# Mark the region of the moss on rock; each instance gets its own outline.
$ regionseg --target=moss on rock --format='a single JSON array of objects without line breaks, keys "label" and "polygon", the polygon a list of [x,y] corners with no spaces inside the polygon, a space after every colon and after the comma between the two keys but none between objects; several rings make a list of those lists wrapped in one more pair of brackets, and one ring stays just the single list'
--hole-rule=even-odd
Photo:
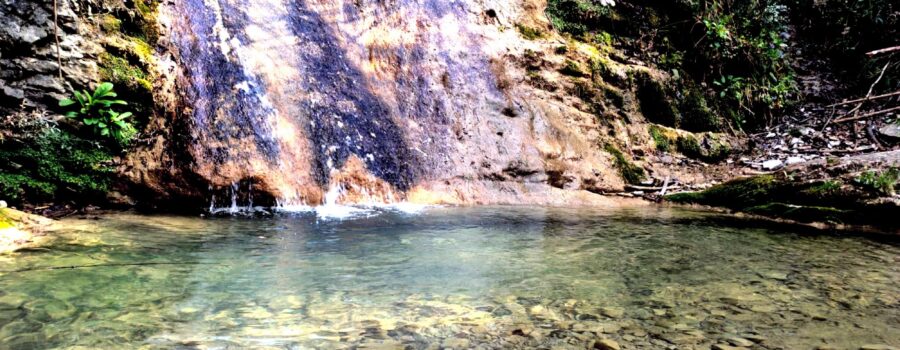
[{"label": "moss on rock", "polygon": [[734,180],[726,183],[714,186],[703,192],[680,193],[667,196],[666,199],[673,202],[684,203],[693,203],[724,207],[737,210],[769,203],[772,199],[770,198],[774,191],[784,186],[777,181],[773,175],[763,175],[755,177]]},{"label": "moss on rock", "polygon": [[847,191],[844,185],[835,180],[815,181],[803,181],[791,174],[765,175],[735,180],[715,186],[704,191],[673,194],[666,196],[665,200],[676,203],[689,203],[728,208],[737,211],[772,217],[783,218],[803,222],[821,222],[866,225],[885,227],[897,227],[898,223],[889,213],[896,212],[897,206],[888,202],[873,203],[864,195],[857,192]]},{"label": "moss on rock", "polygon": [[852,211],[847,210],[843,210],[831,207],[809,206],[781,203],[767,203],[767,204],[746,208],[741,211],[753,214],[774,217],[784,218],[804,222],[820,222],[843,223],[847,216]]},{"label": "moss on rock", "polygon": [[535,40],[543,38],[545,35],[544,31],[537,28],[527,26],[523,24],[515,24],[518,31],[525,39],[530,40]]},{"label": "moss on rock", "polygon": [[645,176],[645,172],[644,169],[631,163],[621,151],[613,144],[608,144],[603,148],[615,158],[614,165],[619,171],[623,179],[628,183],[633,184],[637,184],[644,180]]}]

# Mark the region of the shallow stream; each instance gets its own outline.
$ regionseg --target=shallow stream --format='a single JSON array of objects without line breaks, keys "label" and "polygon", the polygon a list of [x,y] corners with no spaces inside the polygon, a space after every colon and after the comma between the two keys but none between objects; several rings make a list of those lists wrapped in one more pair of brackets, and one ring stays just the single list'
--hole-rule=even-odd
[{"label": "shallow stream", "polygon": [[542,208],[433,208],[413,213],[390,210],[337,220],[310,213],[282,213],[273,218],[206,218],[118,214],[89,219],[64,219],[50,245],[0,258],[0,348],[274,348],[283,349],[316,348],[588,348],[601,339],[614,340],[624,349],[707,349],[716,344],[765,349],[857,348],[867,344],[900,345],[900,247],[897,243],[858,238],[775,231],[720,216],[677,209],[643,208],[573,210]]}]

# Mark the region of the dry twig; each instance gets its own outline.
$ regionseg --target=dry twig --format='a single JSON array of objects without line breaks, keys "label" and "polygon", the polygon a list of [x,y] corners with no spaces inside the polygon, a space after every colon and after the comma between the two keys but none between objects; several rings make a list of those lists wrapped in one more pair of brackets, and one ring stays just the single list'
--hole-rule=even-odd
[{"label": "dry twig", "polygon": [[850,117],[845,117],[835,120],[834,123],[839,123],[867,118],[873,116],[884,114],[896,111],[900,111],[900,106],[896,106],[890,108],[869,113],[861,115]]},{"label": "dry twig", "polygon": [[874,56],[886,53],[888,53],[896,51],[900,51],[900,46],[893,46],[895,47],[890,47],[876,50],[866,53],[867,56]]},{"label": "dry twig", "polygon": [[833,107],[845,105],[860,102],[866,101],[866,100],[870,101],[889,97],[896,96],[900,95],[900,91],[896,91],[894,92],[888,93],[867,98],[862,98],[851,100],[841,102],[826,106],[827,107]]}]

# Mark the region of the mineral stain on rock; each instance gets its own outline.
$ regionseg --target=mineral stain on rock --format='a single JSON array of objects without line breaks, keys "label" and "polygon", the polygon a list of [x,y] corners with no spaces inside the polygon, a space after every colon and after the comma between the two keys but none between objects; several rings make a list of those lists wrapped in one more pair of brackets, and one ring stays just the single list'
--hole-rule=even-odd
[{"label": "mineral stain on rock", "polygon": [[[593,191],[620,186],[620,179],[608,171],[610,158],[581,133],[563,131],[569,117],[542,101],[532,101],[529,90],[512,89],[510,65],[500,57],[510,50],[523,51],[516,33],[504,33],[496,23],[483,23],[481,14],[489,9],[495,18],[517,16],[519,8],[463,1],[450,3],[439,1],[379,3],[259,0],[192,0],[162,5],[160,19],[168,41],[162,45],[174,59],[183,90],[177,118],[181,118],[192,162],[191,171],[210,184],[213,192],[252,182],[255,193],[272,195],[280,204],[323,204],[326,192],[338,186],[333,180],[350,161],[387,185],[367,190],[385,193],[375,197],[399,201],[428,198],[442,202],[508,203],[523,197],[541,203],[537,192],[552,192],[551,187]],[[462,196],[453,188],[482,188]]]}]

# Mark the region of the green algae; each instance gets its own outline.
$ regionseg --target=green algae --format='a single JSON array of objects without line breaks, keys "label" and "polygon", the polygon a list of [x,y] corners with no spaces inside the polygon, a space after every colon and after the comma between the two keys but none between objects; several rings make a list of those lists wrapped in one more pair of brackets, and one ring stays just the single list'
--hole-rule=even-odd
[{"label": "green algae", "polygon": [[714,186],[702,192],[696,192],[680,193],[666,196],[666,200],[678,203],[693,203],[724,207],[737,210],[767,204],[772,200],[772,194],[784,185],[776,180],[775,176],[771,175],[763,175],[754,177],[739,179]]},{"label": "green algae", "polygon": [[527,26],[523,24],[515,24],[518,31],[525,39],[530,40],[535,40],[539,39],[544,38],[546,34],[540,29],[532,27]]},{"label": "green algae", "polygon": [[12,220],[6,212],[6,208],[0,208],[0,230],[9,228],[13,228],[16,226],[15,225]]},{"label": "green algae", "polygon": [[898,222],[892,219],[892,212],[896,212],[896,206],[890,203],[869,203],[865,194],[847,187],[839,180],[816,181],[812,182],[797,180],[793,174],[772,174],[739,179],[714,186],[704,191],[680,193],[666,196],[665,200],[675,203],[692,203],[726,208],[737,211],[804,222],[825,222],[875,226],[887,228],[898,226]]}]

